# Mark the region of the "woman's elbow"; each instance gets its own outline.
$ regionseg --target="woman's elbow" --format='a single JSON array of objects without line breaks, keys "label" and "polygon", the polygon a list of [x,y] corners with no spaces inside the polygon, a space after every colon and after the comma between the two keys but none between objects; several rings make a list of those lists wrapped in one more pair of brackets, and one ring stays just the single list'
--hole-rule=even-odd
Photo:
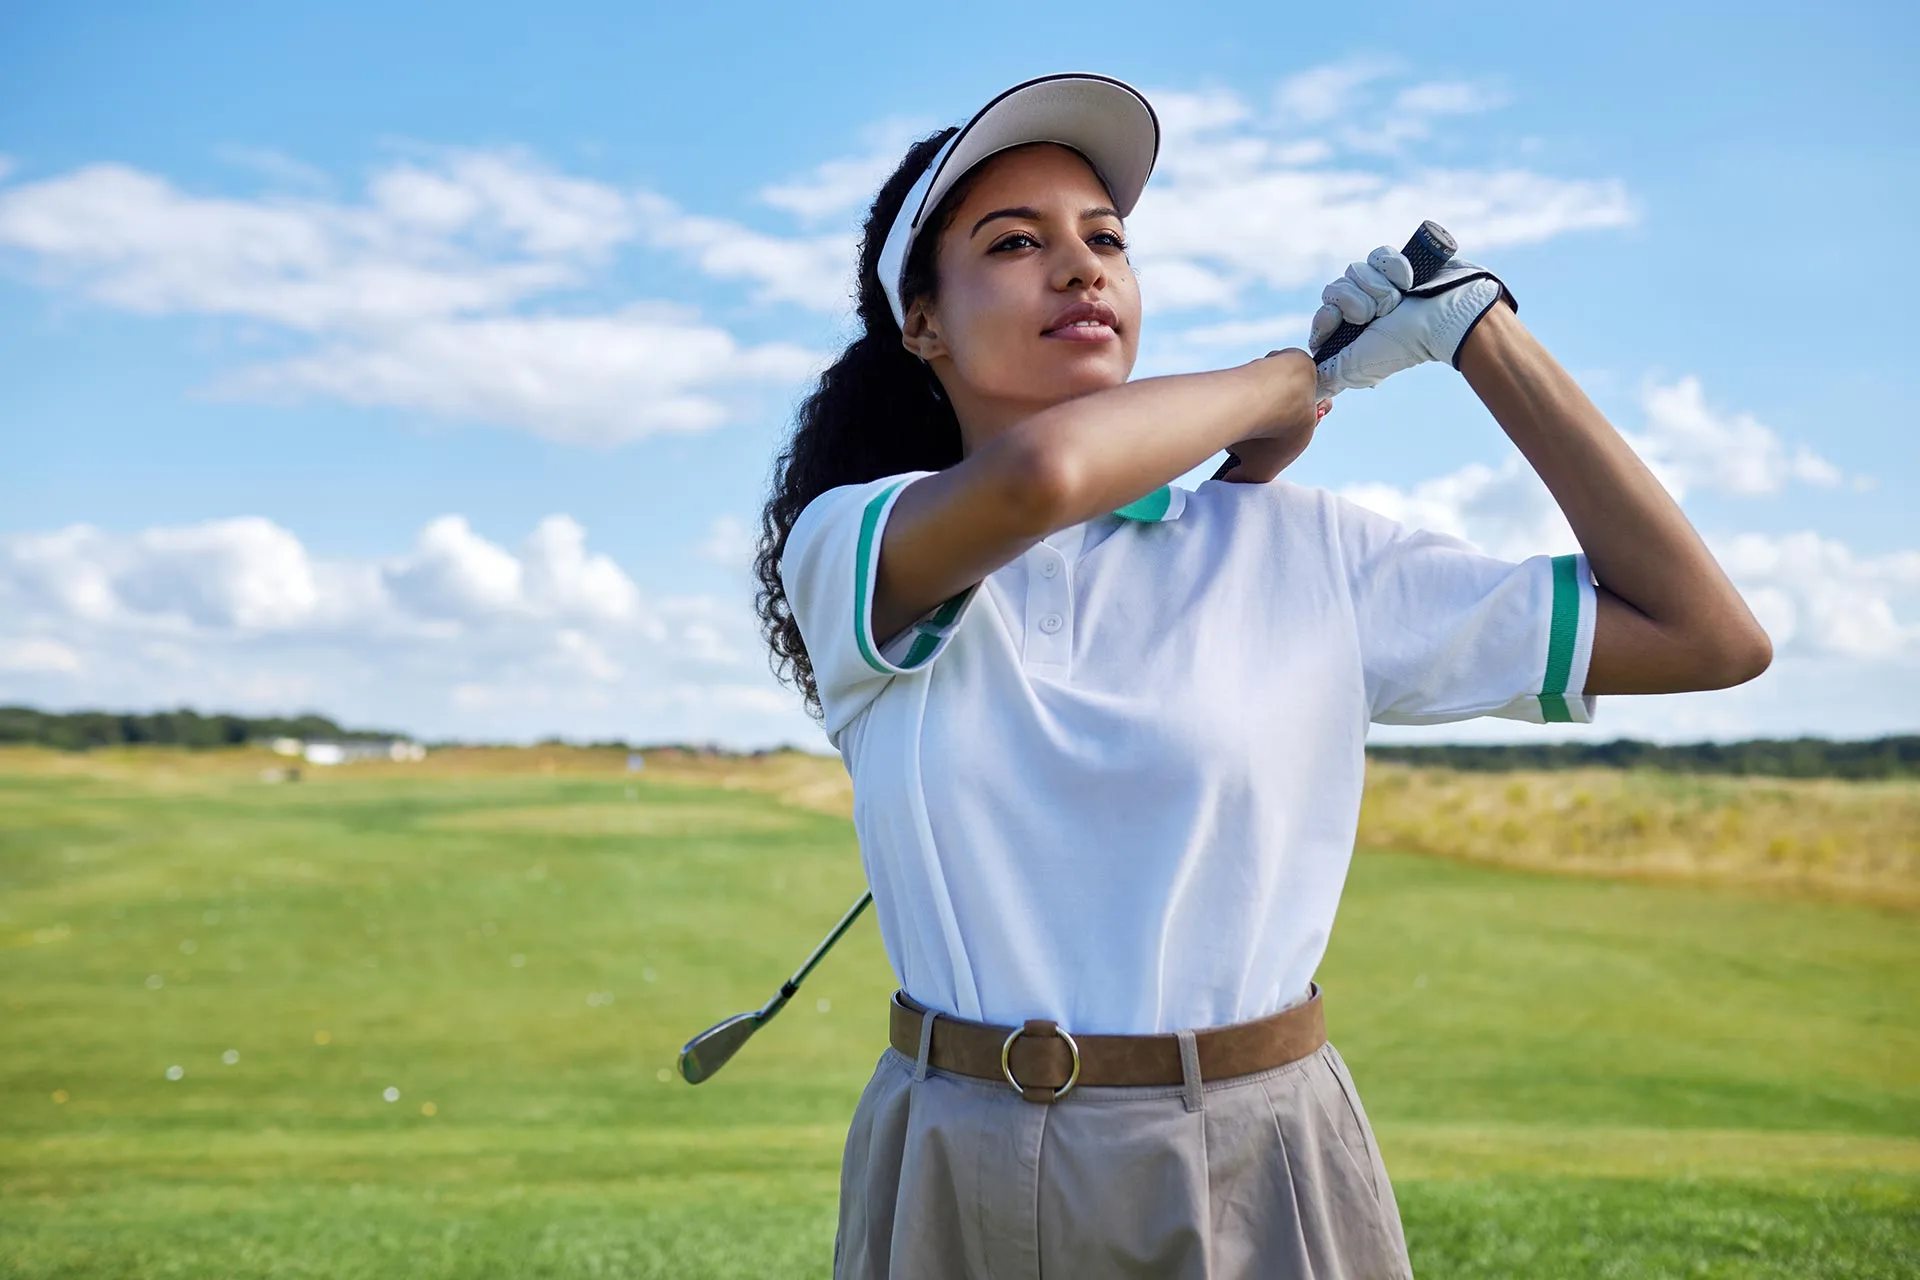
[{"label": "woman's elbow", "polygon": [[998,458],[1005,506],[1024,531],[1038,538],[1074,522],[1071,513],[1078,507],[1081,479],[1074,461],[1054,443],[1021,436],[1004,440]]},{"label": "woman's elbow", "polygon": [[1756,621],[1752,626],[1741,647],[1735,656],[1733,665],[1736,673],[1734,683],[1744,683],[1756,678],[1768,669],[1773,659],[1773,645],[1767,633]]},{"label": "woman's elbow", "polygon": [[1744,625],[1728,627],[1699,647],[1698,688],[1703,690],[1725,688],[1747,683],[1765,672],[1772,662],[1773,650],[1771,639],[1757,621],[1749,619]]}]

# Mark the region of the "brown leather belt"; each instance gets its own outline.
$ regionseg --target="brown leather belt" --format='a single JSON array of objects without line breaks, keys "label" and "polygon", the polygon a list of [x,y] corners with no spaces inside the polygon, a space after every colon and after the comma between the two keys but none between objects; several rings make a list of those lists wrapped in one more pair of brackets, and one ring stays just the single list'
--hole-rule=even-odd
[{"label": "brown leather belt", "polygon": [[[1178,1085],[1185,1083],[1179,1034],[1107,1035],[1071,1035],[1051,1020],[1031,1019],[1018,1028],[959,1019],[940,1012],[934,1018],[928,1061],[931,1068],[982,1079],[1004,1080],[1029,1102],[1052,1102],[1080,1084],[1101,1086]],[[1315,1053],[1326,1041],[1320,990],[1315,984],[1307,1000],[1261,1019],[1197,1030],[1193,1034],[1201,1080],[1216,1080],[1275,1068]],[[925,1006],[897,990],[890,1005],[890,1043],[895,1050],[917,1061]]]}]

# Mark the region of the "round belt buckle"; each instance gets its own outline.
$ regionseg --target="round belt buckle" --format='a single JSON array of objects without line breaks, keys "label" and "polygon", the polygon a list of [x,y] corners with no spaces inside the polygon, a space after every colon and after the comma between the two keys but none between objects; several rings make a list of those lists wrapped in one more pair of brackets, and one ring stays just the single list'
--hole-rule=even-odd
[{"label": "round belt buckle", "polygon": [[[1051,1101],[1058,1101],[1074,1088],[1081,1070],[1081,1060],[1079,1048],[1073,1037],[1064,1029],[1056,1025],[1053,1030],[1055,1035],[1064,1040],[1070,1049],[1071,1065],[1068,1081],[1054,1091]],[[1015,1092],[1024,1096],[1025,1091],[1011,1072],[1010,1057],[1014,1043],[1027,1031],[1023,1025],[1014,1028],[1003,1044],[1001,1055],[1001,1064],[1004,1077]]]}]

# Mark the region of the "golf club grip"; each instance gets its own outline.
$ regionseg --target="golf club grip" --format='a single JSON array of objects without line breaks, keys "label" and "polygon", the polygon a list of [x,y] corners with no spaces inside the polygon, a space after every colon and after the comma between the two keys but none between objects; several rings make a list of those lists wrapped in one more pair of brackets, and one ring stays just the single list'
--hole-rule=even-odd
[{"label": "golf club grip", "polygon": [[[1412,288],[1426,284],[1457,251],[1457,242],[1443,227],[1431,220],[1425,220],[1403,247],[1402,252],[1410,261],[1413,273]],[[1316,365],[1339,353],[1365,330],[1365,326],[1343,321],[1317,351],[1311,353]],[[1239,464],[1240,458],[1229,450],[1227,457],[1211,478],[1219,480]]]},{"label": "golf club grip", "polygon": [[[1429,282],[1457,250],[1457,244],[1447,231],[1431,220],[1425,220],[1401,250],[1409,260],[1413,269],[1412,287],[1417,288]],[[1367,328],[1344,320],[1319,348],[1311,353],[1316,364],[1331,359],[1358,337]]]}]

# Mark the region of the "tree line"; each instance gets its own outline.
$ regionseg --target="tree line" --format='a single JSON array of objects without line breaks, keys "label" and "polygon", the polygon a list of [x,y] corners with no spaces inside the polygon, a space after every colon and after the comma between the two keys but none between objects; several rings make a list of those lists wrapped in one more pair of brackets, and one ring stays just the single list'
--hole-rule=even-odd
[{"label": "tree line", "polygon": [[1673,773],[1869,780],[1920,777],[1920,734],[1861,741],[1839,741],[1814,737],[1666,745],[1630,739],[1591,744],[1564,742],[1529,744],[1437,745],[1372,745],[1367,748],[1370,759],[1468,771],[1500,772],[1600,767],[1656,770]]},{"label": "tree line", "polygon": [[0,706],[0,743],[38,745],[67,750],[150,744],[202,749],[237,746],[256,739],[286,737],[304,739],[363,740],[404,736],[364,730],[347,730],[325,716],[311,714],[292,717],[247,717],[225,714],[202,715],[189,709],[142,714],[90,711],[51,713],[24,706]]}]

